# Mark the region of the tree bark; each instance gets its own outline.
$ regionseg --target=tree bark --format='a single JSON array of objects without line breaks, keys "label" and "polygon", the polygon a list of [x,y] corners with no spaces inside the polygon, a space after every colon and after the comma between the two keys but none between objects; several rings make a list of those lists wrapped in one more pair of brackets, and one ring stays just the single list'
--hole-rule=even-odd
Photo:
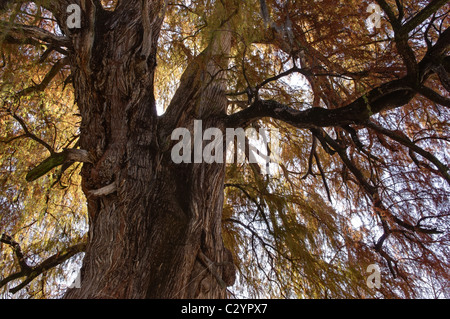
[{"label": "tree bark", "polygon": [[202,120],[204,129],[214,126],[223,129],[223,120],[227,103],[223,79],[224,59],[214,59],[230,50],[231,36],[229,32],[216,32],[212,37],[210,44],[185,71],[175,96],[165,115],[157,117],[153,89],[157,41],[164,15],[165,1],[127,1],[112,13],[100,10],[89,1],[82,1],[84,15],[90,17],[80,31],[67,30],[74,44],[74,54],[70,56],[77,102],[82,116],[80,147],[89,152],[94,164],[85,163],[82,172],[82,187],[88,199],[89,238],[81,272],[81,288],[69,290],[64,298],[226,298],[226,286],[234,283],[234,269],[231,253],[224,248],[221,232],[225,163],[208,163],[175,164],[171,158],[171,133],[177,126],[192,129],[194,120]]}]

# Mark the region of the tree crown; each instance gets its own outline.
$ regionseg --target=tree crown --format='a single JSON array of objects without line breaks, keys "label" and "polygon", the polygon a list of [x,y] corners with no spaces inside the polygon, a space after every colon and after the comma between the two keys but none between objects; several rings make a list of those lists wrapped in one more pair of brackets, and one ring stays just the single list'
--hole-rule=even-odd
[{"label": "tree crown", "polygon": [[[152,19],[165,12],[157,47],[156,70],[153,89],[159,118],[171,113],[180,81],[204,52],[211,53],[227,89],[228,107],[224,122],[227,127],[264,127],[279,130],[281,148],[279,164],[269,166],[270,174],[264,174],[259,166],[248,162],[227,165],[223,214],[224,243],[232,251],[239,270],[238,283],[229,291],[236,296],[283,297],[448,297],[449,267],[449,170],[448,165],[450,68],[447,0],[375,1],[377,6],[370,10],[371,1],[306,0],[191,1],[181,0],[174,3],[161,1],[160,11],[149,14]],[[87,47],[78,41],[91,25],[97,35],[115,28],[125,27],[123,13],[138,15],[146,1],[0,1],[1,44],[0,83],[0,166],[2,173],[0,188],[1,282],[3,296],[11,296],[8,291],[37,298],[61,296],[74,263],[81,262],[88,229],[87,213],[79,175],[82,162],[89,162],[89,156],[79,152],[80,116],[74,94],[72,70],[81,61],[74,61],[81,48]],[[67,28],[67,5],[78,4],[82,10],[80,30]],[[231,47],[228,54],[214,54],[221,49],[208,50],[221,31],[231,34]],[[381,287],[374,288],[367,284],[367,267],[374,264],[381,268]]]}]

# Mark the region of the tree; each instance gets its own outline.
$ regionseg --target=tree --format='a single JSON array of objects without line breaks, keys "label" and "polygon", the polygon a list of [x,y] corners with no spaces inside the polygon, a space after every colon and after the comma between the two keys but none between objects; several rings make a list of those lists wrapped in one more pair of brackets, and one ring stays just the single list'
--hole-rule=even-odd
[{"label": "tree", "polygon": [[[36,297],[49,297],[64,293],[64,298],[224,298],[246,286],[249,296],[326,297],[380,297],[448,296],[449,244],[448,196],[450,180],[448,158],[450,45],[447,0],[376,1],[377,7],[366,1],[249,0],[193,1],[134,0],[124,1],[77,0],[43,1],[1,1],[2,48],[1,163],[1,222],[3,266],[0,287]],[[268,164],[269,175],[256,163],[189,161],[175,164],[171,153],[176,143],[171,132],[180,127],[193,132],[196,121],[202,120],[202,129],[216,128],[225,133],[227,128],[270,128],[280,133],[279,165]],[[57,291],[74,258],[80,260],[82,251],[81,287]],[[374,287],[366,282],[371,264],[381,266],[381,285]],[[249,159],[257,147],[247,139],[245,157]],[[204,139],[203,148],[212,140]],[[380,16],[380,24],[371,25]]]}]

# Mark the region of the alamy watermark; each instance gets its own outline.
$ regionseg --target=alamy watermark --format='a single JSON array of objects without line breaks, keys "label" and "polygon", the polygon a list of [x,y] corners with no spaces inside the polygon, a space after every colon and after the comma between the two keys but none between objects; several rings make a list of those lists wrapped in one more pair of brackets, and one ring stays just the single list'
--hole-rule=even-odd
[{"label": "alamy watermark", "polygon": [[70,4],[67,8],[66,12],[69,14],[66,21],[68,29],[72,29],[77,28],[81,28],[81,9],[79,5],[75,4]]},{"label": "alamy watermark", "polygon": [[[66,11],[69,15],[66,21],[68,28],[72,29],[77,28],[81,28],[81,7],[77,4],[70,4]],[[371,13],[371,15],[365,20],[369,28],[381,28],[381,21],[382,11],[379,5],[374,3],[372,3],[367,7],[366,12]]]},{"label": "alamy watermark", "polygon": [[259,128],[258,130],[252,127],[246,129],[240,128],[225,128],[225,138],[223,132],[219,128],[211,127],[204,130],[202,120],[195,120],[193,126],[193,132],[186,128],[181,127],[174,130],[171,135],[171,141],[180,141],[174,145],[171,150],[171,158],[173,162],[177,164],[184,163],[244,163],[247,159],[249,163],[263,164],[267,165],[280,162],[280,135],[278,129]]},{"label": "alamy watermark", "polygon": [[371,13],[371,14],[366,20],[368,27],[373,29],[376,28],[380,28],[381,26],[381,21],[382,11],[379,5],[374,3],[371,3],[366,10],[366,12]]},{"label": "alamy watermark", "polygon": [[377,288],[378,290],[381,286],[381,274],[379,266],[376,264],[372,264],[367,267],[366,272],[371,274],[367,278],[366,282],[367,286],[371,289]]}]

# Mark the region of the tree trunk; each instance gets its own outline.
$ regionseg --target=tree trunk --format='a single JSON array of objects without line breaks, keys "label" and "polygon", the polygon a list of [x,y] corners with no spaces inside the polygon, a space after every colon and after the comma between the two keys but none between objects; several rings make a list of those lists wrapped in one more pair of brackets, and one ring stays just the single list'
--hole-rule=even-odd
[{"label": "tree trunk", "polygon": [[[216,57],[224,55],[230,48],[231,37],[229,32],[218,32],[213,35],[209,46],[185,71],[173,100],[164,116],[157,117],[153,89],[153,78],[156,65],[156,49],[158,36],[163,18],[163,1],[129,1],[126,9],[117,7],[117,15],[87,7],[83,9],[87,16],[90,12],[97,17],[89,33],[89,25],[78,33],[71,33],[76,53],[71,57],[76,98],[82,117],[80,147],[89,151],[95,164],[85,164],[82,171],[83,189],[88,199],[89,239],[81,273],[81,288],[68,290],[65,298],[226,298],[226,286],[234,283],[234,269],[231,253],[223,247],[221,228],[225,163],[208,163],[175,164],[171,158],[171,132],[178,127],[185,127],[192,131],[194,120],[202,120],[204,129],[211,127],[223,128],[222,121],[226,106],[225,88],[223,82],[223,64],[216,64]],[[143,2],[142,9],[132,4]]]}]

